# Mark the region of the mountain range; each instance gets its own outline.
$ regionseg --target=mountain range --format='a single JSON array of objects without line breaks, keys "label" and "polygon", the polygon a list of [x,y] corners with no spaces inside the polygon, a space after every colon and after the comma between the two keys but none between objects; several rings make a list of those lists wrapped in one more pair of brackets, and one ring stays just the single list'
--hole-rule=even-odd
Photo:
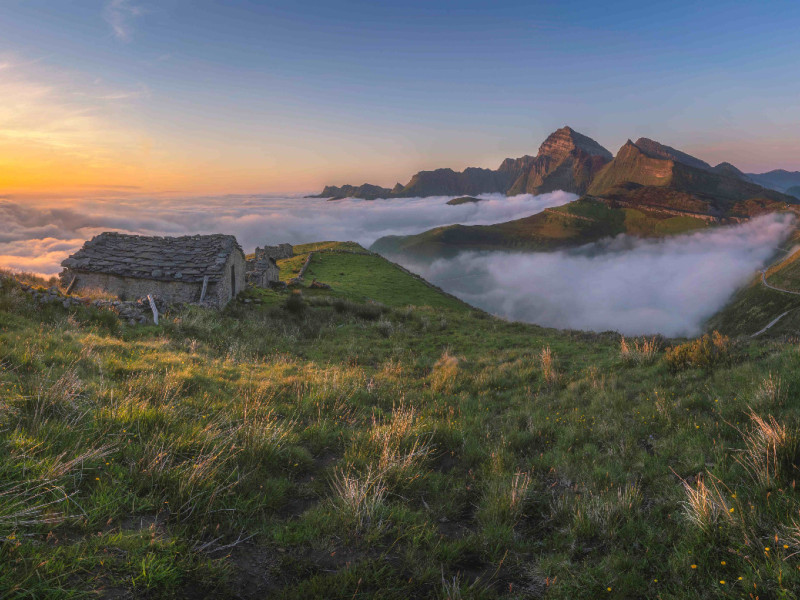
[{"label": "mountain range", "polygon": [[[578,245],[621,233],[650,237],[678,233],[719,223],[737,222],[757,215],[786,209],[799,201],[791,184],[800,180],[800,173],[776,171],[758,175],[744,173],[728,162],[713,166],[684,152],[647,138],[626,142],[614,156],[597,142],[566,126],[551,134],[541,146],[537,155],[505,160],[497,171],[485,171],[484,188],[466,190],[469,168],[460,174],[447,170],[447,177],[441,170],[418,173],[407,186],[392,192],[393,197],[435,195],[477,194],[491,192],[513,195],[521,193],[537,194],[557,190],[577,193],[581,198],[564,206],[511,222],[485,226],[448,225],[410,236],[388,236],[377,241],[372,249],[385,254],[408,254],[423,258],[433,258],[466,250],[503,249],[551,249]],[[793,191],[788,193],[763,185],[759,181]]]},{"label": "mountain range", "polygon": [[[615,157],[608,150],[591,138],[565,126],[549,135],[539,149],[536,155],[505,159],[496,170],[470,167],[460,172],[447,168],[418,172],[405,185],[398,183],[392,188],[365,183],[361,185],[326,186],[320,194],[312,196],[334,200],[350,197],[363,199],[477,195],[491,193],[514,195],[525,193],[537,194],[561,190],[581,195],[587,192],[595,177]],[[800,171],[775,170],[760,174],[743,172],[730,163],[724,162],[713,167],[704,161],[674,148],[646,138],[639,138],[635,143],[628,141],[621,150],[630,153],[632,143],[646,157],[656,160],[665,160],[730,179],[752,183],[764,188],[786,193],[793,187],[800,187]]]}]

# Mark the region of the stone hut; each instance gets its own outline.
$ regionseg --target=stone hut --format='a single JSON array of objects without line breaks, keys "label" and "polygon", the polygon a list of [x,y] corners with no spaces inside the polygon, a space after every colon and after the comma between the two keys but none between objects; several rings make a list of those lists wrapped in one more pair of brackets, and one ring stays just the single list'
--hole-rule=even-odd
[{"label": "stone hut", "polygon": [[256,248],[254,258],[247,261],[247,281],[258,287],[269,287],[270,285],[279,281],[279,268],[277,264],[277,260],[287,258],[291,258],[294,254],[292,245],[287,243],[274,246],[266,246],[262,248]]},{"label": "stone hut", "polygon": [[174,237],[151,237],[105,232],[85,243],[81,249],[62,263],[64,270],[60,275],[62,285],[71,287],[71,292],[79,294],[81,289],[101,289],[116,295],[122,300],[135,299],[152,293],[168,303],[202,302],[221,309],[245,287],[245,256],[234,236],[221,234]]}]

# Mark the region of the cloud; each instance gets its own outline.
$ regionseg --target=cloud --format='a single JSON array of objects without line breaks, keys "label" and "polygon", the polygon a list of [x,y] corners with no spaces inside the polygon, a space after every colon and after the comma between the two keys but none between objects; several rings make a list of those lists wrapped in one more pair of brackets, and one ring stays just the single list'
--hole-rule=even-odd
[{"label": "cloud", "polygon": [[[793,227],[793,217],[773,214],[738,226],[719,228],[661,240],[643,240],[624,235],[572,250],[548,253],[468,253],[427,265],[399,261],[465,301],[507,318],[556,327],[601,331],[613,329],[629,335],[660,333],[671,336],[692,335],[765,263]],[[353,240],[367,246],[383,235],[406,235],[446,224],[490,224],[524,217],[575,199],[575,195],[559,192],[537,196],[485,195],[481,203],[447,206],[445,197],[366,201],[353,199],[331,202],[319,199],[239,195],[166,199],[111,192],[114,198],[0,200],[0,265],[48,275],[60,272],[60,262],[95,234],[110,230],[149,235],[178,235],[222,232],[236,235],[247,253],[257,245],[287,242],[294,244],[325,240]]]},{"label": "cloud", "polygon": [[258,245],[286,242],[295,244],[323,240],[353,240],[367,246],[383,235],[415,233],[433,227],[455,223],[488,224],[520,218],[574,200],[576,195],[559,192],[539,196],[523,195],[510,198],[500,195],[481,196],[483,202],[453,206],[445,204],[450,197],[416,198],[368,201],[353,199],[330,202],[321,199],[253,196],[196,197],[179,199],[141,198],[116,192],[113,199],[92,198],[13,201],[0,199],[0,222],[5,223],[0,233],[0,266],[30,270],[32,252],[27,247],[41,248],[41,240],[60,240],[64,242],[58,251],[48,246],[47,257],[36,260],[36,273],[49,274],[60,272],[60,262],[95,234],[108,230],[150,235],[178,235],[221,232],[235,235],[247,252]]},{"label": "cloud", "polygon": [[134,148],[139,136],[125,126],[115,122],[116,106],[122,99],[127,101],[148,97],[148,89],[141,85],[133,90],[108,89],[100,82],[86,82],[79,74],[58,72],[44,67],[32,69],[30,63],[6,62],[0,78],[0,94],[4,99],[0,109],[0,157],[15,157],[33,151],[45,152],[53,151],[62,156],[71,156],[89,159],[95,163],[105,157]]},{"label": "cloud", "polygon": [[111,28],[116,38],[125,41],[129,40],[132,32],[131,21],[143,14],[143,9],[139,6],[131,3],[130,0],[110,0],[106,5],[103,12],[104,18]]},{"label": "cloud", "polygon": [[689,336],[699,333],[704,322],[721,308],[740,287],[746,284],[775,251],[777,245],[789,236],[796,220],[791,215],[767,215],[737,226],[717,228],[660,240],[641,240],[625,235],[570,251],[546,253],[466,253],[449,260],[437,260],[432,265],[405,264],[424,277],[468,302],[504,317],[553,327],[600,331],[615,330],[628,335],[660,333],[669,336]]}]

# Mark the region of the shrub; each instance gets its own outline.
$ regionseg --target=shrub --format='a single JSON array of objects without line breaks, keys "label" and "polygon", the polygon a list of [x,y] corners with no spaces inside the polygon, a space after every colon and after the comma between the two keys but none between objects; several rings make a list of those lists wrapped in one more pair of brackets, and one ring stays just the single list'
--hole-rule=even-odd
[{"label": "shrub", "polygon": [[300,290],[295,290],[289,295],[283,307],[288,311],[294,314],[299,315],[303,313],[307,305]]},{"label": "shrub", "polygon": [[667,349],[665,360],[671,371],[675,372],[694,367],[711,371],[714,367],[730,363],[730,339],[715,330],[712,334],[706,334],[695,340]]}]

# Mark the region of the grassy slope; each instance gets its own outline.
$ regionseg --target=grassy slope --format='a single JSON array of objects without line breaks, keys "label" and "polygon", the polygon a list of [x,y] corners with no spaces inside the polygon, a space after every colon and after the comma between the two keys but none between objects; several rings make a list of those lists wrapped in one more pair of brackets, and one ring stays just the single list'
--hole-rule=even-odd
[{"label": "grassy slope", "polygon": [[[742,446],[748,406],[796,427],[800,381],[794,344],[742,342],[731,366],[672,374],[659,357],[653,364],[624,365],[616,336],[562,332],[498,320],[459,307],[389,308],[355,302],[375,292],[343,279],[338,292],[351,300],[308,296],[311,304],[298,315],[279,306],[288,293],[276,293],[272,306],[236,303],[222,314],[195,309],[166,317],[160,327],[127,328],[100,311],[35,305],[7,281],[0,294],[0,597],[113,597],[326,598],[364,598],[599,598],[760,596],[792,598],[800,583],[797,530],[790,527],[800,503],[793,484],[754,484],[731,450]],[[723,480],[726,511],[706,534],[688,520],[682,507],[687,495],[673,472],[691,480],[706,469]],[[319,272],[350,268],[362,278],[361,256],[325,255]],[[546,346],[553,352],[556,376],[547,376],[540,354]],[[371,502],[350,502],[360,489]]]},{"label": "grassy slope", "polygon": [[[738,292],[724,308],[710,319],[707,325],[708,329],[716,329],[730,335],[750,335],[762,329],[774,319],[788,311],[775,325],[761,335],[769,337],[792,335],[800,335],[800,296],[785,293],[764,286],[759,272],[747,286]],[[784,258],[779,258],[766,270],[767,280],[772,286],[793,291],[800,291],[800,266],[798,262],[800,252],[791,252],[800,239],[800,229],[780,249]]]},{"label": "grassy slope", "polygon": [[523,219],[487,226],[469,226],[457,225],[437,228],[412,236],[391,236],[379,239],[371,248],[376,251],[388,255],[402,253],[421,258],[433,258],[441,256],[451,256],[463,250],[549,250],[577,246],[622,233],[653,237],[683,232],[708,226],[702,220],[687,216],[674,216],[629,208],[612,208],[603,202],[587,199],[581,199],[563,206],[545,211]]}]

